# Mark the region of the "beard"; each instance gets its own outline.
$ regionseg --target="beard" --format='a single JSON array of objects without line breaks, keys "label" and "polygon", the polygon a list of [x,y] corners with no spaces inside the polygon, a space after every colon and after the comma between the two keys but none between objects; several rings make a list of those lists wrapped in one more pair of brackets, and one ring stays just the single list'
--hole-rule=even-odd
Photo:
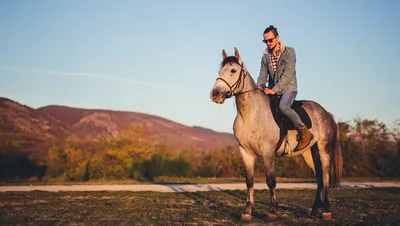
[{"label": "beard", "polygon": [[278,43],[277,43],[269,49],[272,51],[274,51],[278,45]]}]

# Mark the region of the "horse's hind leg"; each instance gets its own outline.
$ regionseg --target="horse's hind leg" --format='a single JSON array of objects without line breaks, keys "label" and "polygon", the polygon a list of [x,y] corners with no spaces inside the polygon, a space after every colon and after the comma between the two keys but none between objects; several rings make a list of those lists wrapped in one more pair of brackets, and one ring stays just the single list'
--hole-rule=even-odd
[{"label": "horse's hind leg", "polygon": [[312,161],[314,165],[311,167],[314,169],[314,173],[316,177],[317,181],[317,190],[315,200],[311,210],[309,211],[309,215],[314,216],[317,214],[318,208],[320,208],[322,204],[321,194],[323,187],[322,168],[319,151],[316,143],[311,147],[311,151]]},{"label": "horse's hind leg", "polygon": [[[318,146],[317,150],[318,155],[316,155],[316,159],[317,159],[321,160],[319,162],[320,166],[318,168],[323,170],[318,174],[320,174],[320,178],[318,184],[318,191],[321,190],[320,192],[319,199],[322,200],[322,205],[324,210],[323,214],[323,218],[326,220],[331,220],[331,211],[329,197],[328,192],[329,194],[330,172],[330,153],[332,150],[333,152],[331,143],[322,141],[319,141],[317,145]],[[320,182],[322,177],[322,190],[320,187]]]},{"label": "horse's hind leg", "polygon": [[254,168],[256,157],[256,156],[251,153],[247,152],[243,147],[239,146],[240,153],[242,157],[246,172],[246,178],[247,194],[246,209],[244,213],[242,214],[241,219],[244,220],[248,221],[252,219],[252,211],[254,207]]}]

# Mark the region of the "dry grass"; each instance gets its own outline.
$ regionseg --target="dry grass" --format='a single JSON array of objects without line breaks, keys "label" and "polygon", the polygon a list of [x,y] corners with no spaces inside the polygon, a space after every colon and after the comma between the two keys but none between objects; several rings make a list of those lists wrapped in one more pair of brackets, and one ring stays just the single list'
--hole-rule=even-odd
[{"label": "dry grass", "polygon": [[[202,184],[225,183],[245,183],[244,177],[224,177],[220,178],[192,177],[156,177],[154,181],[138,181],[130,179],[122,180],[92,180],[84,182],[80,182],[74,181],[68,182],[58,179],[54,179],[46,181],[39,181],[35,180],[31,181],[15,182],[0,182],[0,186],[15,185],[109,185],[142,184]],[[347,177],[342,179],[343,182],[400,182],[400,178],[376,178],[373,177],[369,178]],[[315,183],[317,179],[313,178],[276,178],[277,183],[299,183],[310,182]],[[257,183],[265,183],[265,177],[257,177],[255,181]]]},{"label": "dry grass", "polygon": [[[221,191],[186,193],[132,192],[36,192],[10,192],[0,193],[0,225],[29,224],[69,224],[74,223],[124,225],[141,224],[145,225],[152,224],[219,225],[224,224],[244,224],[240,220],[246,197],[246,191]],[[332,224],[339,225],[345,224],[350,225],[364,224],[369,225],[400,225],[400,188],[386,188],[382,189],[334,190],[330,191],[333,219]],[[277,197],[280,204],[278,224],[318,224],[322,221],[317,217],[308,217],[307,212],[313,201],[315,194],[314,190],[278,190]],[[265,190],[257,190],[255,194],[256,200],[256,207],[253,220],[249,224],[265,223],[262,219],[269,208],[269,192]]]}]

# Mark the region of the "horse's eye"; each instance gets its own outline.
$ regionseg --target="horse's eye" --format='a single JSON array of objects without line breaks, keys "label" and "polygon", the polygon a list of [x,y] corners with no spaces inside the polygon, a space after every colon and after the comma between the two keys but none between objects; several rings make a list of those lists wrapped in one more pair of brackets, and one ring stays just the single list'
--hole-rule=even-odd
[{"label": "horse's eye", "polygon": [[235,73],[236,71],[236,69],[231,69],[231,73]]}]

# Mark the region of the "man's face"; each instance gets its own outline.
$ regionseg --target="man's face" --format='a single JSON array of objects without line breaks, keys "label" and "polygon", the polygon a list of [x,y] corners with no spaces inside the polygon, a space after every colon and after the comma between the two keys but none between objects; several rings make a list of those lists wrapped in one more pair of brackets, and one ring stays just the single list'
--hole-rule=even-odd
[{"label": "man's face", "polygon": [[276,46],[278,42],[279,38],[279,36],[275,36],[273,32],[274,31],[270,31],[265,34],[264,35],[264,41],[267,45],[269,49],[274,49]]}]

